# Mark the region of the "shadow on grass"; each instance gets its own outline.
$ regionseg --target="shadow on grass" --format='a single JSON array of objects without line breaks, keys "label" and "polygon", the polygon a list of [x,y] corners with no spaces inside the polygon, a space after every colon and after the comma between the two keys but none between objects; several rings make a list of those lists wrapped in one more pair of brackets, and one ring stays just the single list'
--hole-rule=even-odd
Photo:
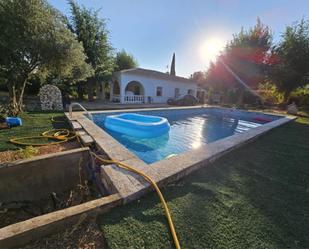
[{"label": "shadow on grass", "polygon": [[[227,155],[213,163],[209,168],[201,169],[180,181],[163,189],[163,193],[169,204],[181,244],[185,248],[309,248],[309,131],[309,126],[295,121],[274,130],[254,142]],[[115,209],[110,213],[100,217],[98,221],[103,229],[110,248],[120,248],[124,246],[135,248],[173,248],[173,244],[161,206],[155,194],[150,194],[140,200]]]}]

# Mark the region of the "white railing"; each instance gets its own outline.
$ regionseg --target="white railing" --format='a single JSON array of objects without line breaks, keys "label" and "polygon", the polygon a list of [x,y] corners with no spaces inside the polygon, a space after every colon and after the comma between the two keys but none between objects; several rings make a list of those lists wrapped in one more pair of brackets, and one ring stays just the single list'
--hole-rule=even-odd
[{"label": "white railing", "polygon": [[124,102],[127,103],[144,103],[145,101],[145,96],[141,95],[125,95],[124,98]]},{"label": "white railing", "polygon": [[170,97],[166,97],[160,96],[161,97],[156,96],[152,96],[136,95],[117,95],[113,94],[111,100],[112,102],[123,103],[162,103],[166,103],[167,101]]},{"label": "white railing", "polygon": [[89,118],[93,121],[93,117],[92,117],[91,113],[88,112],[86,108],[81,105],[80,103],[74,102],[70,104],[69,107],[69,114],[70,118],[73,118],[73,112],[72,114],[73,108],[73,106],[78,106],[84,111],[88,114]]}]

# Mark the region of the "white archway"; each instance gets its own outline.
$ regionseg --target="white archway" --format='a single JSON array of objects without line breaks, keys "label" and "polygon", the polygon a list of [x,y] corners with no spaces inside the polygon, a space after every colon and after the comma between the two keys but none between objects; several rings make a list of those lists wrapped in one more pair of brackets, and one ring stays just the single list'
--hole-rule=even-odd
[{"label": "white archway", "polygon": [[131,81],[126,85],[125,89],[125,93],[124,102],[127,103],[144,103],[145,101],[145,96],[144,98],[145,92],[145,90],[143,86],[140,82],[136,81]]},{"label": "white archway", "polygon": [[[131,92],[131,95],[144,95],[144,88],[142,84],[140,82],[136,81],[131,81],[126,85],[125,89],[125,93],[126,95],[130,95]],[[130,94],[127,94],[128,93]]]}]

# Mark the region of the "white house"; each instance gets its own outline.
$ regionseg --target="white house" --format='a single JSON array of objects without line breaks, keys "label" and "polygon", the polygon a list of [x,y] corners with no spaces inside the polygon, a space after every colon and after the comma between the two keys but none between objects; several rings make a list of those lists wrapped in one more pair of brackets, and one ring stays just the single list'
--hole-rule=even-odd
[{"label": "white house", "polygon": [[[110,101],[122,103],[165,103],[169,98],[173,98],[185,94],[190,94],[197,97],[198,83],[189,79],[157,71],[139,68],[135,68],[133,69],[123,70],[114,73],[110,86]],[[100,95],[105,97],[105,92]]]}]

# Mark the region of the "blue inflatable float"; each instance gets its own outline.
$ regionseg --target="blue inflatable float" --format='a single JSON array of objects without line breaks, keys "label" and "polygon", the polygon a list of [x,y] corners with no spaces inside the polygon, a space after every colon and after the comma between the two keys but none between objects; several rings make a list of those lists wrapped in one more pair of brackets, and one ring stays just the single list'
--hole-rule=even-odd
[{"label": "blue inflatable float", "polygon": [[104,124],[107,129],[130,136],[134,137],[143,138],[148,138],[157,137],[162,135],[166,133],[170,130],[170,125],[167,119],[162,117],[156,116],[143,115],[132,113],[125,113],[127,114],[113,115],[107,116],[105,119]]},{"label": "blue inflatable float", "polygon": [[6,119],[6,123],[7,123],[9,127],[22,126],[22,122],[21,118],[15,117],[7,117]]}]

